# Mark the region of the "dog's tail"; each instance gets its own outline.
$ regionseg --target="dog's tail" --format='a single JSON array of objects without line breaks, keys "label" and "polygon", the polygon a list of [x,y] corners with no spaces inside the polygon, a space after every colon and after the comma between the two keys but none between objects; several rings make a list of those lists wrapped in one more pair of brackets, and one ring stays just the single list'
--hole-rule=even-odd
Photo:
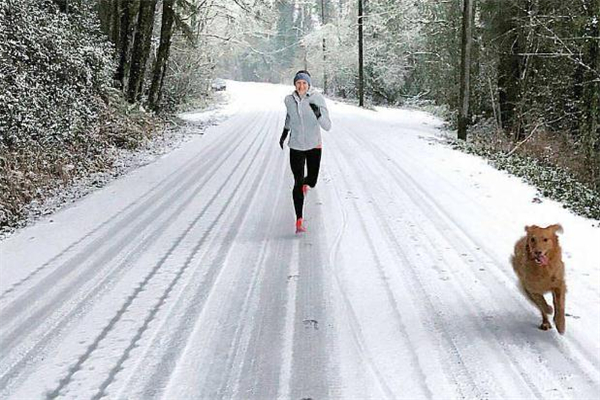
[{"label": "dog's tail", "polygon": [[518,277],[518,272],[516,266],[516,259],[515,254],[511,254],[511,257],[510,255],[509,260],[510,264],[517,275]]}]

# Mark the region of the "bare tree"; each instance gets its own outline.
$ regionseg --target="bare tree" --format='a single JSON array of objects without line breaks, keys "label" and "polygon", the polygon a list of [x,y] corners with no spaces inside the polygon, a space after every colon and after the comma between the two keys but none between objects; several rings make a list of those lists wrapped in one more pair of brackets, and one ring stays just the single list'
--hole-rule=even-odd
[{"label": "bare tree", "polygon": [[592,181],[595,185],[597,190],[600,191],[600,74],[600,42],[600,0],[586,0],[589,21],[585,28],[584,36],[586,41],[584,48],[584,63],[588,67],[584,75],[584,82],[583,98],[584,110],[580,128],[582,140],[589,163]]},{"label": "bare tree", "polygon": [[473,4],[474,0],[464,0],[463,7],[462,41],[461,50],[461,67],[460,106],[458,126],[458,138],[464,140],[467,138],[467,129],[469,110],[470,84],[471,51],[472,41],[472,20]]},{"label": "bare tree", "polygon": [[127,94],[128,101],[134,103],[140,99],[142,93],[146,63],[149,57],[155,11],[157,0],[141,0],[139,7],[137,26],[133,48]]},{"label": "bare tree", "polygon": [[364,69],[363,46],[363,0],[358,0],[358,65],[358,75],[359,73],[358,82],[358,86],[359,106],[364,108]]},{"label": "bare tree", "polygon": [[[327,85],[328,81],[327,80],[327,66],[326,43],[326,39],[324,35],[322,40],[323,62],[323,90],[326,94],[328,90]],[[321,13],[323,27],[326,23],[325,16],[325,0],[321,0]]]},{"label": "bare tree", "polygon": [[120,0],[121,6],[119,9],[120,15],[120,37],[118,49],[118,64],[115,79],[118,81],[121,88],[125,88],[125,84],[126,80],[129,75],[130,58],[135,28],[135,18],[139,9],[139,0]]},{"label": "bare tree", "polygon": [[175,4],[175,0],[163,0],[163,6],[161,30],[160,42],[154,68],[151,86],[148,97],[148,102],[153,110],[157,110],[159,106],[165,73],[170,49],[175,17],[175,12],[174,8]]}]

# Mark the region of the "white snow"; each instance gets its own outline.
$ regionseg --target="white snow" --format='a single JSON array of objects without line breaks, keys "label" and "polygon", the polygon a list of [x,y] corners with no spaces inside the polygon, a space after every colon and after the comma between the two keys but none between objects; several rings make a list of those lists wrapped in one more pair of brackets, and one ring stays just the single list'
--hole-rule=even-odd
[{"label": "white snow", "polygon": [[[420,111],[377,108],[374,112],[329,100],[334,129],[325,133],[320,182],[307,196],[305,211],[309,232],[295,236],[288,155],[277,146],[284,118],[283,98],[292,87],[227,81],[228,107],[209,115],[220,122],[201,136],[194,136],[180,148],[116,180],[73,204],[0,242],[0,398],[147,398],[340,399],[444,398],[595,399],[600,395],[600,262],[594,251],[600,242],[598,222],[576,216],[554,201],[532,202],[537,191],[520,180],[490,167],[484,160],[447,148],[441,141],[441,121]],[[541,318],[518,290],[509,259],[515,241],[524,233],[524,225],[562,223],[561,241],[567,272],[567,330],[565,335],[537,330]],[[186,113],[183,118],[204,124],[209,116]]]}]

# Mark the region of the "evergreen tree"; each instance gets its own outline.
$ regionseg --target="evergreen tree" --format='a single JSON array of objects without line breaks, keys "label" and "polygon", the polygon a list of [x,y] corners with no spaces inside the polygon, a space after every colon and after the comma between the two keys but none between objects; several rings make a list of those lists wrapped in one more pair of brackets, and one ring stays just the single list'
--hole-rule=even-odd
[{"label": "evergreen tree", "polygon": [[166,71],[174,25],[175,15],[175,0],[163,0],[162,24],[161,28],[160,43],[158,50],[157,57],[155,62],[151,85],[148,98],[148,102],[153,109],[157,110],[159,105],[164,78]]},{"label": "evergreen tree", "polygon": [[140,100],[142,94],[146,64],[150,53],[150,49],[155,12],[157,0],[140,0],[139,7],[136,31],[133,47],[128,85],[127,96],[128,100],[132,103]]}]

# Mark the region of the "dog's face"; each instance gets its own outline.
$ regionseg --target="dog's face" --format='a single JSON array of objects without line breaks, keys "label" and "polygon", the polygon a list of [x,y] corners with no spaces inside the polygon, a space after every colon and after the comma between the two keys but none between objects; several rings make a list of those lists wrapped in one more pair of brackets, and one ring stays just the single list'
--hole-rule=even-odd
[{"label": "dog's face", "polygon": [[558,245],[558,241],[557,232],[562,233],[562,226],[558,224],[554,224],[544,228],[539,227],[535,225],[525,227],[525,231],[527,232],[527,245],[530,256],[538,265],[543,266],[548,265],[549,257]]}]

